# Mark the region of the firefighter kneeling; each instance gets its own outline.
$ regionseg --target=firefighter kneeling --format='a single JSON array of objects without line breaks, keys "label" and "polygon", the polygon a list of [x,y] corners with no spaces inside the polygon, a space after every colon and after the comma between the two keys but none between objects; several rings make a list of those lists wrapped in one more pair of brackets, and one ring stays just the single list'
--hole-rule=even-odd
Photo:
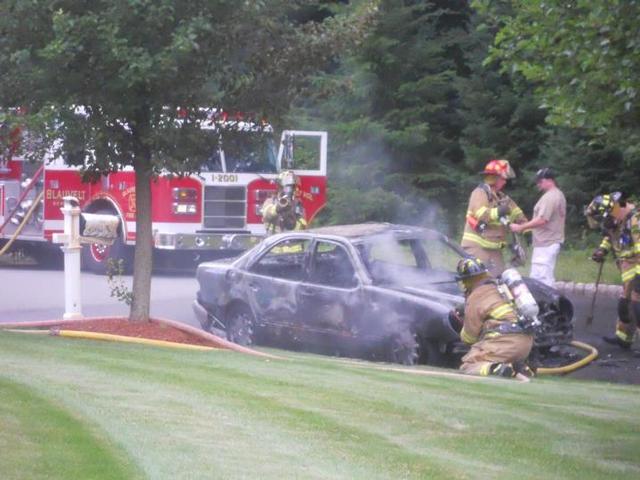
[{"label": "firefighter kneeling", "polygon": [[464,373],[483,376],[493,375],[523,380],[534,375],[532,371],[525,363],[533,345],[533,329],[521,322],[514,303],[504,296],[506,292],[500,290],[506,285],[491,277],[485,265],[477,258],[465,258],[458,263],[456,279],[460,282],[465,293],[464,323],[460,335],[464,342],[471,345],[471,349],[462,359],[461,369]]}]

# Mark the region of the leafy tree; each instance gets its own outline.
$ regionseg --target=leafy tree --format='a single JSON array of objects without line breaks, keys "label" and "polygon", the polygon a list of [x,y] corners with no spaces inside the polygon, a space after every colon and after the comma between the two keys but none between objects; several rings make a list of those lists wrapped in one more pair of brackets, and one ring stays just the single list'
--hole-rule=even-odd
[{"label": "leafy tree", "polygon": [[[150,181],[164,170],[182,175],[196,171],[201,160],[192,156],[187,145],[196,140],[202,115],[198,107],[214,105],[232,109],[266,112],[276,119],[286,111],[289,102],[302,89],[307,75],[333,60],[337,52],[359,41],[366,29],[375,2],[358,2],[359,8],[352,16],[334,16],[308,21],[303,9],[320,3],[307,0],[278,0],[249,2],[196,0],[185,2],[173,0],[1,0],[0,9],[0,105],[6,107],[25,106],[29,114],[20,120],[45,136],[66,138],[62,152],[71,164],[82,164],[87,180],[132,165],[136,172],[136,242],[134,266],[133,301],[129,319],[133,321],[148,320],[152,261],[151,198]],[[186,109],[188,116],[177,121],[178,109]]]},{"label": "leafy tree", "polygon": [[313,99],[308,97],[297,112],[298,118],[306,116],[311,121],[331,121],[332,157],[330,201],[323,220],[334,222],[343,221],[389,220],[416,223],[432,222],[441,200],[446,197],[446,209],[439,211],[446,215],[465,196],[458,189],[458,181],[465,172],[460,168],[464,155],[459,140],[464,124],[460,112],[460,97],[456,78],[469,74],[464,53],[471,11],[466,1],[383,0],[380,4],[378,20],[366,43],[351,57],[326,74],[316,79]]},{"label": "leafy tree", "polygon": [[533,94],[531,86],[522,76],[511,76],[501,71],[499,61],[485,66],[483,63],[494,40],[496,29],[486,25],[486,19],[476,12],[472,17],[473,28],[465,50],[466,59],[470,72],[469,76],[458,79],[461,96],[461,115],[465,119],[460,141],[465,154],[465,169],[474,176],[464,176],[461,186],[468,192],[481,179],[477,174],[490,158],[507,158],[516,170],[517,178],[507,186],[507,191],[526,212],[530,212],[538,196],[532,180],[532,174],[545,164],[546,160],[541,157],[541,150],[547,139],[548,131],[544,130],[546,111],[540,108]]},{"label": "leafy tree", "polygon": [[640,165],[640,110],[637,105],[640,91],[640,31],[636,22],[640,15],[640,2],[625,0],[512,0],[508,2],[494,2],[490,0],[475,0],[474,5],[489,16],[500,27],[489,60],[500,59],[503,71],[521,74],[534,85],[541,104],[549,111],[548,120],[551,124],[571,127],[585,131],[600,143],[618,146],[624,150],[627,164]]}]

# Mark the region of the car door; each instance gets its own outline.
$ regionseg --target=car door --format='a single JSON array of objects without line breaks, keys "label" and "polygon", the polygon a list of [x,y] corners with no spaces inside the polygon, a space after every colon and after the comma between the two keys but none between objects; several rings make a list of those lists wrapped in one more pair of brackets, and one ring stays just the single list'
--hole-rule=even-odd
[{"label": "car door", "polygon": [[308,253],[310,242],[309,238],[288,237],[275,244],[248,266],[245,279],[247,299],[255,315],[258,325],[267,326],[287,326],[295,322],[297,309],[296,288],[299,282],[303,280],[307,271]]},{"label": "car door", "polygon": [[316,240],[311,248],[309,274],[306,280],[299,285],[297,290],[298,320],[300,326],[305,332],[305,338],[307,342],[324,342],[331,338],[337,339],[341,338],[346,339],[354,336],[354,312],[361,312],[361,288],[352,257],[347,249],[337,242],[326,240]]}]

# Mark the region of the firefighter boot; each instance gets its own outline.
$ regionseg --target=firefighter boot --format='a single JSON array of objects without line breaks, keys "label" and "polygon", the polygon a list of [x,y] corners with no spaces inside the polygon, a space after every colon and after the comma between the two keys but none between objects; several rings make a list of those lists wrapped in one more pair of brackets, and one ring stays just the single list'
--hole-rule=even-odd
[{"label": "firefighter boot", "polygon": [[628,351],[633,343],[633,334],[635,329],[633,324],[629,322],[623,322],[621,318],[616,326],[616,331],[615,335],[605,336],[607,337],[601,337],[604,341],[613,345],[617,345],[622,348]]},{"label": "firefighter boot", "polygon": [[516,374],[520,374],[528,378],[532,378],[536,376],[535,370],[529,366],[529,364],[525,361],[519,361],[513,363],[513,367],[516,373]]},{"label": "firefighter boot", "polygon": [[621,347],[622,349],[629,350],[633,342],[626,339],[626,334],[624,339],[621,335],[618,335],[623,332],[617,331],[615,335],[603,336],[602,339],[607,343]]},{"label": "firefighter boot", "polygon": [[494,363],[490,366],[488,375],[510,378],[515,377],[516,373],[511,363]]}]

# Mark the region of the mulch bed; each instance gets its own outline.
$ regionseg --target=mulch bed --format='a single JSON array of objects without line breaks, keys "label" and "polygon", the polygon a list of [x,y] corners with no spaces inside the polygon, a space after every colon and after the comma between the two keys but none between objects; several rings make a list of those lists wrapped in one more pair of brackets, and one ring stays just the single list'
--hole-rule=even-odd
[{"label": "mulch bed", "polygon": [[60,327],[64,330],[84,331],[117,335],[180,343],[216,347],[220,347],[216,343],[170,326],[153,320],[143,323],[134,323],[130,322],[125,318],[106,318],[86,321],[73,325],[68,324]]}]

